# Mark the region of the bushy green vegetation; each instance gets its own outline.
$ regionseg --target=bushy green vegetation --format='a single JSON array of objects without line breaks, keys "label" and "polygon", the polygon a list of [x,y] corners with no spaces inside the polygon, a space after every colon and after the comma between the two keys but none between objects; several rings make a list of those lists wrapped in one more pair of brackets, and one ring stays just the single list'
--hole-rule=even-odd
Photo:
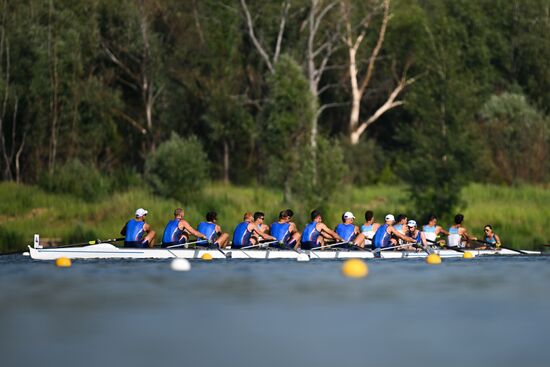
[{"label": "bushy green vegetation", "polygon": [[[280,209],[299,207],[297,203],[285,203],[282,191],[257,187],[242,187],[220,184],[206,185],[203,195],[183,203],[172,199],[163,199],[141,188],[136,188],[114,194],[110,197],[93,202],[79,200],[70,195],[54,194],[47,193],[37,187],[7,183],[1,183],[0,196],[6,198],[0,202],[0,251],[5,252],[23,248],[32,242],[33,233],[40,233],[43,238],[61,238],[64,243],[80,242],[95,239],[118,237],[122,226],[133,214],[137,206],[149,209],[148,222],[161,234],[175,207],[182,206],[186,212],[186,218],[194,225],[203,220],[204,214],[211,209],[218,212],[219,222],[223,229],[231,233],[245,211],[264,211],[269,222],[274,221]],[[550,240],[550,191],[542,187],[525,186],[513,188],[506,188],[488,185],[472,185],[465,189],[465,196],[468,206],[464,213],[466,218],[465,225],[474,235],[481,236],[484,224],[492,224],[496,232],[502,236],[505,245],[524,248],[533,248]],[[380,221],[386,213],[410,213],[411,207],[405,188],[401,186],[371,186],[362,188],[347,188],[334,194],[324,211],[325,222],[332,226],[336,225],[344,211],[351,210],[357,217],[357,221],[361,222],[365,210],[370,209],[375,211],[376,218]],[[308,219],[309,213],[308,209],[297,213],[295,218],[301,229]],[[450,223],[440,222],[444,227]]]}]

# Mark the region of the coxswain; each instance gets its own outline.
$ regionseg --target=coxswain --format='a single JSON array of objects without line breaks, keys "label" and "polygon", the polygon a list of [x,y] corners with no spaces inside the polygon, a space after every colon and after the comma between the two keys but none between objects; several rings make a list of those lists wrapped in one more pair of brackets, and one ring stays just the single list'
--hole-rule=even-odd
[{"label": "coxswain", "polygon": [[331,239],[340,242],[344,242],[344,240],[335,232],[329,228],[322,222],[322,218],[320,210],[313,210],[311,213],[311,222],[305,227],[301,237],[301,248],[306,250],[319,247],[324,248],[326,240]]},{"label": "coxswain", "polygon": [[154,246],[156,232],[151,229],[149,224],[145,222],[145,218],[148,213],[148,211],[142,208],[138,208],[135,213],[135,217],[127,222],[122,229],[120,233],[125,236],[124,247],[130,247],[145,248]]},{"label": "coxswain", "polygon": [[471,240],[475,240],[475,238],[470,236],[467,231],[465,227],[461,226],[464,220],[464,215],[460,214],[457,214],[454,219],[454,223],[449,229],[449,234],[447,240],[447,247],[465,247]]},{"label": "coxswain", "polygon": [[392,236],[392,235],[407,242],[415,243],[414,239],[396,230],[393,225],[395,222],[395,217],[391,214],[385,215],[385,223],[378,228],[374,235],[373,240],[373,245],[375,249],[379,249],[384,248],[395,246],[397,245],[397,241]]},{"label": "coxswain", "polygon": [[423,231],[427,240],[434,243],[437,239],[440,233],[445,235],[448,236],[449,232],[444,229],[440,226],[437,225],[438,218],[433,214],[429,216],[427,224],[423,226]]},{"label": "coxswain", "polygon": [[[426,250],[428,249],[428,245],[426,236],[424,232],[419,230],[417,224],[415,220],[409,220],[407,223],[407,230],[406,235],[414,239],[416,243],[416,245],[420,245]],[[402,249],[407,250],[416,250],[417,248],[416,249],[413,245]]]},{"label": "coxswain", "polygon": [[[491,247],[496,249],[499,250],[501,246],[501,241],[499,236],[495,233],[494,233],[492,225],[488,224],[484,226],[484,243],[485,243]],[[484,246],[482,246],[484,247],[479,249],[485,249],[488,247]]]},{"label": "coxswain", "polygon": [[258,236],[264,239],[276,241],[275,237],[272,236],[260,230],[257,224],[254,223],[254,219],[251,213],[247,212],[243,218],[243,222],[239,223],[236,227],[233,234],[232,248],[238,249],[244,247],[248,247],[257,245],[259,241]]},{"label": "coxswain", "polygon": [[169,221],[166,226],[163,234],[162,245],[163,249],[165,247],[185,244],[188,240],[189,235],[192,235],[198,238],[207,240],[207,238],[204,234],[198,231],[191,226],[184,218],[184,210],[181,208],[176,208],[174,211],[174,219]]},{"label": "coxswain", "polygon": [[365,222],[361,227],[361,232],[365,238],[365,246],[372,245],[372,240],[374,235],[376,231],[380,226],[380,224],[375,222],[373,211],[369,210],[368,209],[365,213]]},{"label": "coxswain", "polygon": [[271,223],[270,232],[272,236],[274,236],[279,243],[288,248],[298,249],[300,245],[300,239],[301,235],[298,230],[296,224],[292,222],[292,218],[294,214],[291,209],[287,209],[280,212],[278,222]]},{"label": "coxswain", "polygon": [[201,245],[207,245],[212,244],[216,247],[221,248],[225,248],[229,241],[229,234],[222,231],[221,227],[217,223],[217,212],[211,211],[206,214],[206,221],[200,222],[197,228],[198,231],[206,236],[207,241],[201,241],[196,244]]},{"label": "coxswain", "polygon": [[354,221],[355,217],[352,212],[347,211],[342,216],[342,223],[338,224],[334,231],[344,240],[349,243],[353,243],[356,247],[364,248],[365,241],[365,237],[360,231],[358,226],[354,225]]}]

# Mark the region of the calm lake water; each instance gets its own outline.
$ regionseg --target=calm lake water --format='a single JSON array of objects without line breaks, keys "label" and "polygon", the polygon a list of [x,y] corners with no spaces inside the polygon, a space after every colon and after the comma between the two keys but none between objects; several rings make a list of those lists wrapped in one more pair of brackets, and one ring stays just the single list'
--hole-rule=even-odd
[{"label": "calm lake water", "polygon": [[427,265],[421,260],[369,260],[369,277],[361,279],[351,279],[341,276],[341,261],[238,261],[224,260],[208,262],[193,261],[191,272],[179,273],[170,270],[170,261],[94,261],[76,260],[69,269],[56,268],[52,262],[34,261],[22,256],[2,256],[0,260],[0,366],[154,366],[344,366],[361,365],[384,366],[550,366],[550,257],[481,258],[472,260],[446,259],[438,266]]}]

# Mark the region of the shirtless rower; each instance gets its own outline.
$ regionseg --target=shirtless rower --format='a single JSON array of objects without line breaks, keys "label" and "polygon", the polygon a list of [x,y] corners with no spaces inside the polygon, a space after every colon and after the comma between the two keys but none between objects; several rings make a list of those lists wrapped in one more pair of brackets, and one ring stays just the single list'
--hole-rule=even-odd
[{"label": "shirtless rower", "polygon": [[311,213],[311,222],[305,227],[301,237],[301,248],[306,250],[319,247],[324,248],[326,240],[333,239],[339,242],[344,242],[344,240],[335,232],[329,228],[322,222],[322,218],[320,210],[313,210]]},{"label": "shirtless rower", "polygon": [[182,245],[188,242],[189,235],[192,235],[198,238],[207,240],[207,238],[204,234],[198,231],[191,226],[184,218],[184,210],[181,208],[176,208],[174,211],[174,219],[169,221],[166,226],[163,234],[162,245],[163,248],[170,246],[178,245]]},{"label": "shirtless rower", "polygon": [[199,232],[203,233],[207,238],[208,242],[204,241],[196,243],[199,245],[208,245],[208,243],[212,243],[214,247],[225,248],[229,241],[229,234],[222,231],[221,227],[217,223],[217,213],[213,211],[206,213],[206,221],[199,223],[197,228]]},{"label": "shirtless rower", "polygon": [[150,248],[154,246],[156,232],[151,229],[149,224],[145,222],[145,218],[148,213],[148,211],[142,208],[138,208],[135,213],[135,218],[130,220],[125,224],[120,233],[125,236],[124,247]]},{"label": "shirtless rower", "polygon": [[239,223],[236,227],[234,231],[233,236],[232,248],[238,249],[244,247],[254,246],[254,245],[258,244],[258,237],[269,240],[276,241],[275,237],[272,236],[260,230],[257,224],[255,224],[252,214],[248,212],[246,212],[243,218],[243,222]]},{"label": "shirtless rower", "polygon": [[375,234],[374,233],[373,244],[375,249],[379,249],[384,248],[395,246],[397,245],[397,241],[392,237],[392,235],[407,242],[415,243],[414,239],[401,233],[394,228],[393,225],[395,222],[395,217],[391,214],[385,215],[385,223],[379,227]]},{"label": "shirtless rower", "polygon": [[361,231],[365,238],[365,245],[367,246],[372,245],[372,239],[376,231],[380,226],[380,224],[375,222],[373,211],[369,210],[368,209],[365,213],[365,222],[361,227]]},{"label": "shirtless rower", "polygon": [[270,232],[277,240],[281,244],[289,248],[298,249],[300,245],[300,237],[301,235],[292,219],[294,213],[291,209],[287,209],[280,212],[278,221],[271,224]]},{"label": "shirtless rower", "polygon": [[334,231],[345,241],[352,242],[356,247],[364,248],[365,244],[365,237],[360,231],[358,226],[354,225],[354,221],[355,217],[352,212],[347,211],[342,216],[342,223],[338,224]]}]

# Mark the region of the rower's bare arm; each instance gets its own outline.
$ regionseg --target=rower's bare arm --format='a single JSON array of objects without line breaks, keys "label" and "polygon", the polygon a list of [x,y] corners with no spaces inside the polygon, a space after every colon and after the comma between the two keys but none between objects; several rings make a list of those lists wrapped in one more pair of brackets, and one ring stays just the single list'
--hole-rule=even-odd
[{"label": "rower's bare arm", "polygon": [[427,247],[428,246],[426,237],[424,232],[420,232],[420,233],[422,244],[423,247]]},{"label": "rower's bare arm", "polygon": [[[203,234],[196,230],[186,221],[184,221],[183,225],[185,230],[186,230],[191,234],[198,238],[205,239],[207,239],[207,237]],[[183,223],[183,220],[182,221]]]},{"label": "rower's bare arm", "polygon": [[442,233],[447,236],[451,235],[450,234],[449,232],[444,229],[440,226],[437,227],[438,230],[436,234]]},{"label": "rower's bare arm", "polygon": [[255,232],[264,239],[266,239],[274,241],[276,240],[276,238],[268,234],[263,231],[262,231],[255,226],[254,225],[253,231]]},{"label": "rower's bare arm", "polygon": [[408,236],[407,236],[391,227],[391,233],[392,233],[397,237],[407,242],[411,242],[412,243],[416,242],[416,240]]},{"label": "rower's bare arm", "polygon": [[327,226],[323,223],[321,223],[320,230],[322,232],[324,232],[328,234],[334,239],[339,241],[343,241],[343,237],[342,239],[336,232],[332,230]]}]

